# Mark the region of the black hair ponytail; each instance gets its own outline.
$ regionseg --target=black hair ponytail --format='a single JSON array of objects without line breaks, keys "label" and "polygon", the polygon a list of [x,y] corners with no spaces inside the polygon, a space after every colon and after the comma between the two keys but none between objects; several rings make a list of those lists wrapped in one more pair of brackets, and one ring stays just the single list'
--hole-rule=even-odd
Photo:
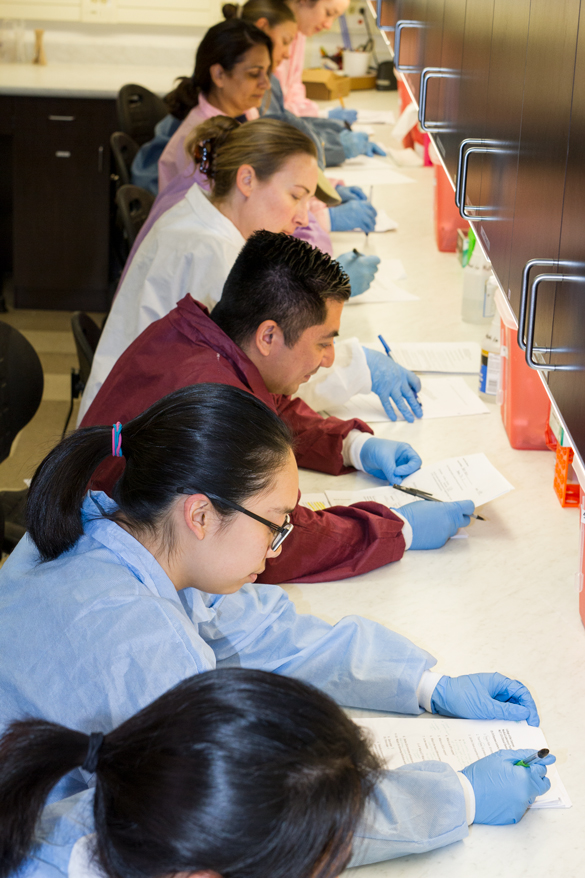
[{"label": "black hair ponytail", "polygon": [[0,742],[0,878],[6,878],[20,866],[32,845],[35,826],[50,790],[66,774],[83,763],[88,749],[88,736],[56,724],[39,720],[27,720],[13,723]]},{"label": "black hair ponytail", "polygon": [[[112,494],[119,509],[107,517],[124,523],[133,532],[147,530],[158,535],[162,520],[177,497],[177,489],[188,487],[197,492],[215,494],[233,503],[241,503],[270,485],[277,470],[284,465],[292,447],[292,436],[287,426],[262,402],[250,394],[232,386],[216,384],[199,384],[182,388],[158,401],[143,413],[124,425],[121,432],[121,449],[126,462],[125,469]],[[112,426],[81,428],[57,445],[43,460],[32,479],[26,510],[28,529],[43,561],[52,560],[73,547],[83,533],[82,503],[89,482],[97,466],[112,453]],[[218,512],[226,518],[233,513],[217,501],[212,501]]]}]

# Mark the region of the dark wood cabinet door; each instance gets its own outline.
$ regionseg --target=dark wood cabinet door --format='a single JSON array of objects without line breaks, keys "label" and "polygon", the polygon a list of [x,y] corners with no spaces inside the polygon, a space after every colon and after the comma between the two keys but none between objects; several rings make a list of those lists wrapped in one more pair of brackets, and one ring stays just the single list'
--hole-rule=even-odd
[{"label": "dark wood cabinet door", "polygon": [[585,200],[585,29],[581,23],[576,59],[571,118],[559,255],[563,274],[568,277],[581,277],[581,281],[567,281],[556,285],[551,343],[554,352],[546,358],[551,364],[569,366],[569,370],[547,372],[549,386],[581,460],[585,463]]},{"label": "dark wood cabinet door", "polygon": [[459,128],[459,96],[464,40],[465,18],[467,0],[446,0],[444,7],[441,48],[441,58],[438,67],[458,74],[457,78],[449,79],[438,79],[434,84],[429,82],[429,99],[435,91],[436,114],[434,117],[430,106],[427,118],[441,122],[445,129],[434,134],[434,141],[452,181],[455,182],[459,144],[465,133]]},{"label": "dark wood cabinet door", "polygon": [[487,90],[485,131],[490,143],[483,160],[479,203],[482,207],[480,218],[474,225],[476,233],[480,238],[503,288],[507,291],[511,248],[523,99],[531,0],[494,0],[490,62]]},{"label": "dark wood cabinet door", "polygon": [[104,309],[108,306],[108,288],[110,188],[110,161],[109,136],[115,128],[114,101],[81,99],[17,98],[13,150],[13,262],[15,301],[16,307]]}]

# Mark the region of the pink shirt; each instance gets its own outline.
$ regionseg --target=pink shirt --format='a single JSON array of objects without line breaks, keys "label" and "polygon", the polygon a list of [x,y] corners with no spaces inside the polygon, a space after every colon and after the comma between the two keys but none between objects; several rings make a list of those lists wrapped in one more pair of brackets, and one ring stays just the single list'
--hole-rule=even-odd
[{"label": "pink shirt", "polygon": [[304,67],[306,36],[298,32],[291,44],[290,59],[284,59],[274,72],[282,85],[285,109],[299,116],[309,116],[316,117],[319,113],[319,109],[316,103],[308,99],[306,95],[306,89],[302,81],[302,74]]},{"label": "pink shirt", "polygon": [[[184,144],[186,139],[195,127],[208,119],[218,115],[225,115],[221,110],[209,103],[204,95],[200,92],[198,103],[189,113],[175,132],[167,144],[158,162],[159,176],[159,193],[161,193],[174,177],[185,172],[192,165],[192,161],[185,151]],[[250,120],[258,117],[258,110],[254,108],[246,112],[246,118]],[[200,181],[196,175],[194,180]]]}]

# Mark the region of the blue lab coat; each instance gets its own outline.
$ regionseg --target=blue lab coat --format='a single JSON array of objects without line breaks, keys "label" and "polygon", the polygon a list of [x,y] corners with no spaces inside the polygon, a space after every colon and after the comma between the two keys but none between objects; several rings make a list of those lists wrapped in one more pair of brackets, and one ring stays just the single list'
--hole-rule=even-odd
[{"label": "blue lab coat", "polygon": [[[293,676],[316,685],[343,705],[412,714],[421,712],[415,693],[423,672],[434,664],[433,657],[400,635],[372,621],[348,615],[333,626],[313,616],[298,614],[282,588],[272,585],[247,585],[233,595],[212,595],[190,588],[178,592],[153,556],[121,527],[100,517],[100,508],[115,509],[114,502],[102,493],[87,495],[83,507],[84,533],[75,546],[55,560],[41,564],[33,541],[26,535],[0,571],[0,732],[13,718],[40,717],[86,732],[107,732],[186,677],[220,666],[244,666]],[[385,773],[355,843],[353,865],[419,852],[460,840],[467,832],[463,790],[454,770],[440,762],[426,762]],[[54,788],[47,814],[50,843],[41,846],[36,856],[60,869],[76,839],[92,830],[77,816],[80,806],[86,815],[89,776],[76,768]]]}]

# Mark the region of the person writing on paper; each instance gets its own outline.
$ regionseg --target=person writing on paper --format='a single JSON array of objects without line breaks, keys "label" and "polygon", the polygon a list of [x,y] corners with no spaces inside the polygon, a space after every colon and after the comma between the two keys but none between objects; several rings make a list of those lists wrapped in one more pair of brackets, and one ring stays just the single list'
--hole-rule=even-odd
[{"label": "person writing on paper", "polygon": [[[154,320],[165,315],[190,291],[210,309],[219,300],[226,277],[242,246],[255,229],[291,232],[306,222],[308,202],[320,180],[316,159],[317,149],[313,140],[304,132],[284,122],[266,118],[240,125],[229,117],[217,116],[198,126],[193,136],[193,152],[199,156],[200,167],[213,183],[209,198],[195,182],[182,200],[158,219],[140,246],[121,284],[100,338],[80,408],[79,422],[118,358],[138,335]],[[352,263],[352,293],[357,282],[368,285],[376,269],[364,258]],[[409,386],[420,390],[419,378],[397,367],[392,371],[400,373],[405,392]],[[411,390],[404,416],[412,420],[411,410],[419,417],[421,411]],[[387,373],[394,367],[386,366]]]},{"label": "person writing on paper", "polygon": [[[95,783],[98,797],[108,776],[114,780],[116,727],[184,679],[218,668],[247,668],[292,677],[318,687],[340,704],[411,714],[427,710],[450,716],[540,720],[527,687],[499,674],[476,674],[455,678],[430,672],[434,658],[409,640],[368,619],[350,615],[333,626],[312,615],[299,615],[281,587],[255,583],[268,559],[288,551],[292,537],[289,516],[298,494],[298,475],[289,430],[273,411],[247,392],[229,386],[200,384],[182,389],[161,400],[133,421],[76,431],[49,453],[33,476],[28,503],[29,531],[0,570],[0,639],[4,647],[0,671],[0,728],[30,715],[77,730],[67,763],[59,746],[48,747],[41,762],[64,768],[47,776],[41,801],[49,793],[60,814]],[[530,801],[549,786],[539,771],[512,766],[522,755],[505,753],[471,764],[468,777],[439,762],[425,762],[381,774],[365,820],[355,834],[352,865],[430,849],[464,838],[473,818],[493,823],[518,821]],[[155,793],[170,834],[179,825],[146,767],[155,732],[141,735],[142,807]],[[113,454],[127,464],[112,498],[86,489],[96,467]],[[14,801],[0,795],[3,832],[9,818],[18,835],[12,846],[23,855],[23,821],[14,819]],[[219,772],[219,745],[204,750],[225,795],[230,781]],[[167,745],[178,733],[181,711],[168,710],[164,733]],[[150,850],[133,843],[130,848],[147,859],[139,874],[153,876]],[[135,809],[137,798],[117,791],[116,806]],[[173,775],[193,794],[178,757]],[[24,780],[27,792],[39,779],[29,763]],[[242,733],[243,719],[226,693],[233,719]],[[187,733],[186,745],[202,730],[202,716]],[[244,795],[245,821],[257,811]],[[176,874],[178,863],[172,859],[160,875]],[[339,815],[337,787],[331,801],[332,815]],[[315,776],[315,762],[305,778],[305,790]],[[146,826],[150,837],[163,841],[165,835]],[[192,845],[207,834],[188,831]],[[106,736],[101,757],[96,733]],[[127,783],[136,784],[136,773],[131,766]],[[252,775],[259,794],[260,769]],[[0,759],[0,770],[13,774]],[[94,734],[92,749],[85,735]]]},{"label": "person writing on paper", "polygon": [[[353,836],[381,769],[361,730],[325,694],[299,681],[260,671],[225,668],[206,672],[183,681],[106,734],[94,732],[90,735],[36,718],[13,723],[0,743],[0,877],[8,876],[23,867],[28,878],[47,878],[48,867],[53,875],[90,878],[184,875],[245,875],[249,878],[327,878],[341,873],[350,857]],[[41,811],[49,786],[78,766],[95,775],[95,787]]]},{"label": "person writing on paper", "polygon": [[[338,332],[343,304],[349,296],[349,283],[336,262],[306,243],[287,236],[258,231],[248,240],[229,274],[220,302],[209,316],[201,304],[186,296],[169,315],[152,324],[120,357],[82,420],[82,426],[130,420],[168,392],[193,383],[208,381],[233,384],[259,397],[287,422],[296,436],[295,455],[300,466],[336,475],[354,467],[395,484],[420,467],[420,458],[410,444],[372,437],[372,430],[363,421],[321,417],[301,399],[290,397],[322,367],[328,371],[336,356],[333,341]],[[299,506],[295,510],[294,550],[269,560],[264,578],[272,582],[331,580],[352,576],[400,559],[406,549],[440,548],[460,527],[469,525],[473,502],[430,503],[423,500],[403,506],[398,514],[378,503],[362,503],[317,513]],[[371,382],[364,352],[356,339],[347,343],[344,354],[350,358],[334,375],[324,375],[322,394],[332,397]],[[94,478],[94,485],[110,492],[119,474],[119,462],[111,460]]]}]

